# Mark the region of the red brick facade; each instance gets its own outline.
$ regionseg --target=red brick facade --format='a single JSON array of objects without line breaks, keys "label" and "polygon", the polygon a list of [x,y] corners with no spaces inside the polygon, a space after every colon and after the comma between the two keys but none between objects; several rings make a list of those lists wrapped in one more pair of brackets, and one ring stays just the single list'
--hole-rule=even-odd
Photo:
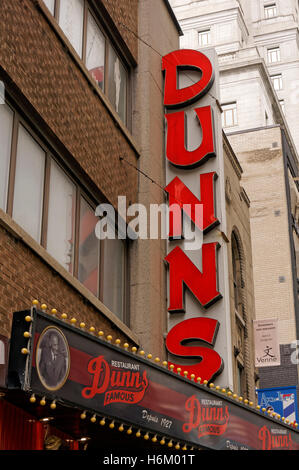
[{"label": "red brick facade", "polygon": [[[2,0],[1,5],[0,52],[0,78],[4,83],[7,91],[30,117],[33,116],[35,124],[49,140],[57,145],[60,155],[84,177],[85,187],[90,183],[106,199],[116,206],[118,195],[126,195],[128,202],[137,200],[137,171],[119,161],[119,156],[125,156],[133,165],[137,164],[138,153],[128,130],[121,126],[116,115],[92,83],[83,64],[65,44],[64,38],[54,20],[47,17],[44,6],[41,2],[33,0]],[[6,223],[0,222],[0,334],[9,337],[13,311],[29,308],[34,298],[46,303],[50,309],[56,308],[59,314],[64,312],[89,326],[93,326],[123,341],[127,339],[123,332],[86,298],[38,253],[5,227]],[[130,1],[130,8],[127,7],[127,0],[121,2],[104,0],[105,6],[115,21],[121,17],[123,24],[127,23],[129,28],[137,28],[137,0]],[[125,30],[123,39],[131,49],[131,54],[137,58],[137,40]]]}]

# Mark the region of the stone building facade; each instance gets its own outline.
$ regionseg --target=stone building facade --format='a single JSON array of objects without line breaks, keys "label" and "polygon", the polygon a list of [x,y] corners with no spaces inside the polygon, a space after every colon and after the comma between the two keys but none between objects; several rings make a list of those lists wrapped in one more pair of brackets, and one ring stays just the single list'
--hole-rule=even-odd
[{"label": "stone building facade", "polygon": [[[0,53],[0,81],[4,84],[5,100],[0,109],[0,373],[7,354],[1,347],[9,343],[13,313],[29,308],[35,298],[43,311],[87,331],[103,333],[113,343],[144,350],[162,358],[167,359],[164,341],[167,330],[167,287],[165,263],[166,240],[128,240],[123,237],[99,242],[94,233],[98,220],[95,214],[99,204],[110,204],[118,211],[118,196],[126,196],[126,207],[138,202],[148,208],[151,203],[165,203],[165,129],[164,125],[162,57],[171,51],[178,49],[181,30],[167,0],[94,1],[90,0],[3,0],[1,4]],[[228,273],[230,288],[234,388],[245,397],[254,401],[254,376],[250,357],[254,312],[249,220],[249,199],[240,184],[242,169],[226,137],[216,136],[223,140],[225,175],[227,179],[227,233],[219,233],[226,243],[236,242],[235,250],[230,249]],[[18,402],[18,428],[28,421],[27,413]],[[0,430],[7,412],[2,401],[0,405]],[[36,421],[36,433],[43,435],[40,423]],[[111,223],[121,235],[121,223]],[[12,430],[11,439],[20,439]],[[117,442],[113,434],[108,437]]]},{"label": "stone building facade", "polygon": [[298,340],[298,233],[297,229],[298,179],[298,121],[296,113],[298,98],[298,4],[295,0],[266,2],[258,0],[250,1],[204,1],[172,0],[172,5],[184,33],[181,43],[181,48],[195,48],[204,50],[207,46],[216,48],[220,65],[221,77],[220,81],[223,124],[224,130],[244,170],[241,181],[251,201],[250,215],[253,261],[256,318],[261,319],[269,318],[278,319],[282,362],[281,367],[260,369],[258,386],[298,385],[297,363],[291,363],[292,342]]}]

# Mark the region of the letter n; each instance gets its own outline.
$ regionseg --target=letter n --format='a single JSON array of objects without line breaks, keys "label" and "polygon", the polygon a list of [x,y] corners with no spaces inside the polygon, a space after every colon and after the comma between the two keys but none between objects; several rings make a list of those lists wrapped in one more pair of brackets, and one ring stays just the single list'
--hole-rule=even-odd
[{"label": "letter n", "polygon": [[[169,202],[169,206],[178,204],[182,210],[187,205],[191,205],[191,213],[187,214],[196,225],[205,233],[206,233],[220,223],[215,216],[214,183],[217,177],[215,172],[203,174],[200,175],[200,189],[201,199],[199,200],[177,176],[167,186],[165,190],[168,194]],[[182,237],[182,217],[179,217],[176,212],[173,213],[169,212],[169,239],[178,239]],[[201,205],[203,205],[202,217],[198,221],[197,219],[196,205]]]},{"label": "letter n", "polygon": [[219,245],[216,241],[215,243],[203,244],[202,249],[202,273],[185,254],[181,248],[176,247],[167,255],[165,259],[169,265],[169,304],[168,311],[172,313],[186,312],[183,305],[183,298],[184,284],[188,287],[203,307],[207,308],[222,297],[217,288],[217,271],[216,252]]}]

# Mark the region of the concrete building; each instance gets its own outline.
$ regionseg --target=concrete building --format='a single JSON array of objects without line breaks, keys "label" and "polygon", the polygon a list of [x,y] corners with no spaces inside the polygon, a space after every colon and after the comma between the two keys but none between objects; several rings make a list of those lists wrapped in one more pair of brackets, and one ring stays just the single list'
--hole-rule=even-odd
[{"label": "concrete building", "polygon": [[298,2],[294,1],[202,1],[172,0],[171,3],[184,33],[180,47],[200,49],[209,46],[215,47],[218,54],[221,74],[221,97],[223,128],[243,168],[242,182],[251,202],[250,210],[255,296],[256,318],[261,319],[269,318],[278,319],[282,365],[260,369],[260,387],[298,384],[297,364],[291,362],[291,343],[299,338],[298,281],[298,221],[297,216],[298,194],[298,144],[299,121],[297,117],[299,64],[298,47]]}]

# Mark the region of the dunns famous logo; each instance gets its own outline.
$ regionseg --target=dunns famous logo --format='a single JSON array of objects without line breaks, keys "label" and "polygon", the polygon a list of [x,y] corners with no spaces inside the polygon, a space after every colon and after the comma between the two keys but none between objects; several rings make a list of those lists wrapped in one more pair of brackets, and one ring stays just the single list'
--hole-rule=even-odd
[{"label": "dunns famous logo", "polygon": [[229,417],[228,406],[203,406],[193,394],[186,402],[185,407],[189,414],[189,421],[183,425],[183,431],[186,433],[190,433],[194,429],[198,429],[198,437],[201,437],[205,435],[222,435],[226,430]]},{"label": "dunns famous logo", "polygon": [[261,442],[262,446],[262,450],[285,449],[292,450],[293,446],[292,438],[290,433],[285,430],[268,429],[267,426],[263,426],[258,433],[258,437]]},{"label": "dunns famous logo", "polygon": [[116,402],[121,402],[129,404],[137,403],[141,401],[148,385],[148,381],[145,370],[143,373],[124,370],[115,368],[110,366],[103,356],[100,356],[91,360],[88,365],[88,371],[93,377],[92,385],[89,387],[85,387],[82,391],[82,396],[87,399],[92,399],[98,394],[104,394],[104,406]]}]

